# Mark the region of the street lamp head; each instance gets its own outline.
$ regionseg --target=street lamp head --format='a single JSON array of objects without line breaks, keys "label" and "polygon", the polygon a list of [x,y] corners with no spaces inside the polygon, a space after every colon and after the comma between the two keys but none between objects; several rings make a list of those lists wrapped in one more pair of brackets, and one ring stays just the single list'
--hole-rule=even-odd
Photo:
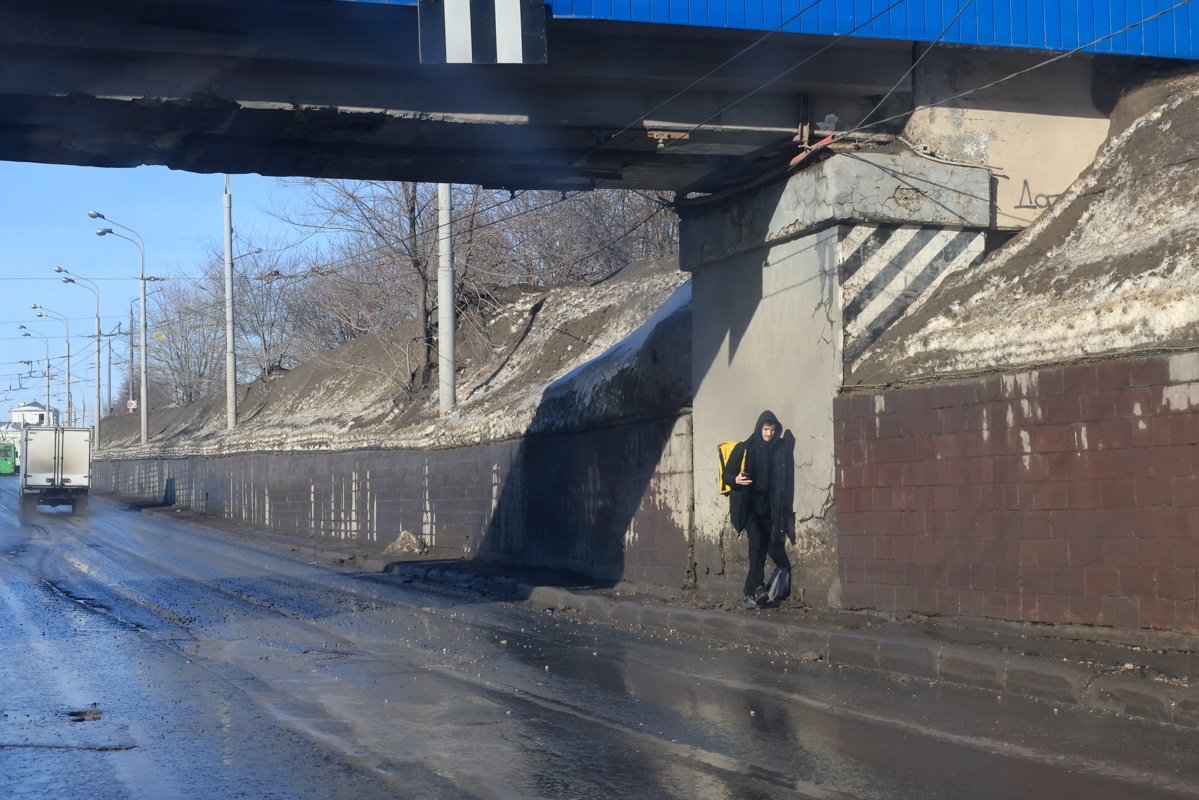
[{"label": "street lamp head", "polygon": [[26,330],[26,326],[22,324],[18,324],[17,327],[17,328],[22,330]]},{"label": "street lamp head", "polygon": [[40,318],[46,316],[43,312],[39,311],[40,312],[37,312],[36,316]]},{"label": "street lamp head", "polygon": [[23,331],[21,335],[23,336],[21,337],[30,337],[31,335],[29,332],[25,331]]},{"label": "street lamp head", "polygon": [[113,233],[113,231],[110,227],[96,230],[96,236],[103,236],[110,233]]},{"label": "street lamp head", "polygon": [[88,212],[88,217],[95,219],[106,219],[102,213],[93,210]]},{"label": "street lamp head", "polygon": [[30,308],[35,310],[41,307],[37,304],[31,304]]},{"label": "street lamp head", "polygon": [[56,266],[53,268],[55,273],[67,273],[68,271],[60,266]]},{"label": "street lamp head", "polygon": [[72,278],[68,277],[63,277],[60,279],[62,283],[70,284],[77,282]]}]

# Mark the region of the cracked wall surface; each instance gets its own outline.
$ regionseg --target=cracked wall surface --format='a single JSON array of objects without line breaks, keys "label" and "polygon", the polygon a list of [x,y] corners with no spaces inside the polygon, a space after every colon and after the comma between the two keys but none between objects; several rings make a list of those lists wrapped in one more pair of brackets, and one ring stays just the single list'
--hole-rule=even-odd
[{"label": "cracked wall surface", "polygon": [[991,219],[991,173],[988,169],[939,163],[920,156],[866,152],[838,154],[779,183],[770,185],[732,203],[702,212],[686,212],[680,239],[680,266],[690,271],[769,244],[800,236],[843,222],[868,222],[876,224],[915,224],[987,228]]},{"label": "cracked wall surface", "polygon": [[939,164],[922,157],[874,153],[835,156],[818,165],[724,205],[683,214],[680,241],[680,266],[692,272],[692,346],[695,509],[694,548],[697,585],[714,593],[739,597],[746,568],[746,545],[728,523],[728,500],[718,492],[716,447],[719,442],[746,439],[762,409],[776,413],[795,452],[793,582],[809,606],[840,606],[840,591],[836,568],[837,537],[832,404],[844,380],[845,348],[860,353],[895,319],[925,296],[944,273],[967,266],[981,252],[991,209],[989,171]]},{"label": "cracked wall surface", "polygon": [[966,59],[952,49],[937,48],[922,58],[914,83],[914,111],[903,134],[912,143],[946,159],[989,165],[996,174],[994,224],[1002,229],[1024,228],[1049,208],[1091,162],[1107,134],[1110,120],[1093,102],[1094,62],[1090,57],[1078,57],[1055,63],[1051,68],[1017,74],[1044,60],[1042,54],[994,51],[985,59]]},{"label": "cracked wall surface", "polygon": [[699,324],[693,326],[694,404],[695,557],[698,586],[716,592],[739,597],[745,572],[746,545],[728,523],[728,500],[718,493],[716,446],[721,441],[747,439],[760,412],[769,407],[783,423],[788,442],[794,442],[796,543],[789,549],[795,569],[794,582],[810,605],[827,605],[835,575],[835,531],[831,521],[833,472],[832,401],[840,377],[840,302],[837,281],[837,247],[841,229],[833,228],[810,236],[780,242],[697,271],[693,277],[693,312]]}]

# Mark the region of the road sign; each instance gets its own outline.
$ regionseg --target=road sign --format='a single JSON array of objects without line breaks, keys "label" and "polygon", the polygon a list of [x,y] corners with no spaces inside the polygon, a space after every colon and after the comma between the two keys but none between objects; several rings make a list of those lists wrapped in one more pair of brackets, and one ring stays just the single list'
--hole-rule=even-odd
[{"label": "road sign", "polygon": [[127,402],[127,407],[129,410],[133,410],[137,408],[137,401],[130,398]]}]

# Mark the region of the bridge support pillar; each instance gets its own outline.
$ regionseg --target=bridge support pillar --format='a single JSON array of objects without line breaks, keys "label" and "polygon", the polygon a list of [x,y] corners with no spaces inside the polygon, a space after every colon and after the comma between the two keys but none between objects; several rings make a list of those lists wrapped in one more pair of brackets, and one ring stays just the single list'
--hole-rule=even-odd
[{"label": "bridge support pillar", "polygon": [[694,557],[698,589],[739,598],[745,573],[746,543],[729,526],[727,500],[718,494],[716,443],[748,437],[760,411],[771,409],[785,425],[788,444],[794,447],[795,546],[789,546],[796,584],[809,606],[840,606],[836,544],[833,400],[857,360],[867,353],[872,342],[919,305],[951,272],[969,268],[982,257],[992,218],[992,176],[987,169],[949,165],[915,156],[842,153],[787,179],[724,202],[683,206],[679,251],[682,268],[692,273],[693,307]]}]

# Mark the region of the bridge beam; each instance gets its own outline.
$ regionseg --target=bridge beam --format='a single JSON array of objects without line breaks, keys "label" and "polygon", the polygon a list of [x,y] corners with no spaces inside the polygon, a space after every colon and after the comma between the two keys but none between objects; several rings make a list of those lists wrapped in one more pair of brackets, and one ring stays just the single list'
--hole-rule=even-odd
[{"label": "bridge beam", "polygon": [[695,503],[694,550],[699,586],[738,597],[744,576],[745,544],[730,530],[727,501],[717,493],[715,446],[720,441],[747,438],[760,411],[769,407],[782,421],[794,446],[795,575],[809,605],[839,605],[833,490],[835,481],[833,405],[845,372],[879,334],[914,309],[949,273],[968,268],[982,257],[992,218],[992,175],[987,169],[948,165],[915,156],[842,154],[778,183],[726,203],[682,208],[681,266],[693,273],[693,406]]},{"label": "bridge beam", "polygon": [[862,116],[875,98],[896,87],[895,102],[906,103],[911,96],[911,44],[846,40],[824,53],[827,38],[777,34],[735,58],[761,35],[757,32],[574,20],[549,20],[547,65],[423,65],[418,62],[416,6],[300,0],[115,0],[100,4],[78,0],[42,0],[7,8],[0,32],[0,159],[111,167],[155,164],[197,172],[455,182],[512,188],[637,188],[711,191],[786,160],[796,152],[795,137],[808,118]]}]

